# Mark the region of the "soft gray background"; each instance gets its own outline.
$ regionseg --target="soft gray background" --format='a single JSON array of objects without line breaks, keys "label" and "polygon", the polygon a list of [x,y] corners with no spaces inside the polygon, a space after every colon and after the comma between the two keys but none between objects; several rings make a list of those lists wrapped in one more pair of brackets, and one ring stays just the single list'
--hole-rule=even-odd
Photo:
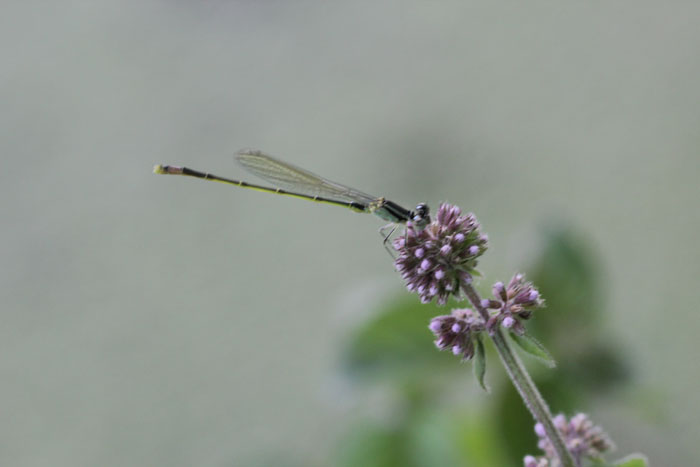
[{"label": "soft gray background", "polygon": [[[0,193],[1,197],[0,464],[10,466],[243,465],[263,453],[323,464],[355,405],[337,380],[338,341],[383,297],[400,291],[399,281],[375,231],[382,223],[373,217],[193,180],[151,175],[153,163],[180,163],[231,176],[243,175],[230,156],[240,147],[255,146],[333,178],[409,205],[449,200],[477,213],[493,241],[481,268],[489,282],[508,275],[525,261],[539,221],[555,216],[572,223],[594,246],[606,266],[611,329],[636,365],[636,389],[619,399],[602,401],[594,415],[616,439],[621,453],[643,449],[656,465],[694,465],[700,431],[698,372],[698,319],[700,128],[700,4],[641,1],[597,2],[165,2],[5,2],[0,8]],[[648,413],[640,409],[636,397],[651,401]]]}]

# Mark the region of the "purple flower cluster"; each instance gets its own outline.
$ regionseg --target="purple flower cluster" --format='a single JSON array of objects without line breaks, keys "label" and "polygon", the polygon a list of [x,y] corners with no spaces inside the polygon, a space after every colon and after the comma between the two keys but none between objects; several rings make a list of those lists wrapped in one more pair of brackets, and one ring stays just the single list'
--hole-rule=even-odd
[{"label": "purple flower cluster", "polygon": [[[613,448],[612,442],[599,426],[595,426],[586,414],[580,413],[567,420],[563,414],[556,415],[553,420],[555,426],[562,434],[565,442],[577,465],[581,465],[583,457],[599,460],[602,453]],[[546,454],[542,457],[526,456],[524,460],[525,467],[552,467],[560,465],[555,450],[548,438],[542,425],[538,423],[535,426],[535,432],[539,438],[538,446]]]},{"label": "purple flower cluster", "polygon": [[472,214],[463,215],[458,207],[443,203],[439,208],[434,220],[422,229],[409,221],[404,235],[398,237],[393,243],[398,255],[395,265],[405,281],[409,291],[418,292],[423,303],[427,303],[435,298],[440,305],[444,305],[451,294],[459,296],[461,284],[469,284],[472,280],[472,274],[477,264],[477,258],[485,252],[488,240],[486,235],[480,234],[480,225]]},{"label": "purple flower cluster", "polygon": [[500,324],[521,336],[525,331],[524,327],[519,319],[525,320],[530,318],[533,311],[544,306],[544,301],[533,285],[525,280],[523,274],[516,274],[506,287],[502,282],[495,283],[492,289],[494,298],[490,300],[486,299],[482,300],[482,306],[487,309],[497,311],[491,315],[486,325],[487,330],[491,333],[495,332]]},{"label": "purple flower cluster", "polygon": [[453,309],[450,315],[444,315],[438,316],[432,319],[429,327],[436,337],[435,344],[441,350],[451,350],[454,355],[461,355],[463,361],[471,359],[474,354],[474,338],[476,333],[483,331],[484,327],[483,320],[470,309]]}]

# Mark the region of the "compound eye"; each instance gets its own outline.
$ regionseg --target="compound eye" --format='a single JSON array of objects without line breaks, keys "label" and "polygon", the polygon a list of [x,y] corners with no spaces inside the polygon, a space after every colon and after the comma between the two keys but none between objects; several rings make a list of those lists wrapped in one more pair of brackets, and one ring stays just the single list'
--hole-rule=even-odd
[{"label": "compound eye", "polygon": [[412,220],[417,227],[421,229],[428,225],[431,221],[429,214],[429,208],[426,203],[422,203],[417,205],[415,210],[411,214]]}]

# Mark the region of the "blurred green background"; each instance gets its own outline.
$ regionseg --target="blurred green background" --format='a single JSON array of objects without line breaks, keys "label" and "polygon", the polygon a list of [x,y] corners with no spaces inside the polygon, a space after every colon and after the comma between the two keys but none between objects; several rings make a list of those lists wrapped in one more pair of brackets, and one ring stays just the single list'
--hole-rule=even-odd
[{"label": "blurred green background", "polygon": [[490,396],[479,390],[468,366],[433,350],[427,320],[447,310],[420,306],[404,290],[376,231],[381,221],[333,208],[192,180],[151,175],[153,163],[180,164],[243,178],[231,155],[240,147],[256,147],[336,180],[407,205],[449,201],[475,213],[490,236],[491,248],[481,261],[482,290],[522,269],[540,286],[549,304],[530,327],[560,362],[556,371],[526,359],[555,411],[587,410],[614,438],[621,454],[643,450],[655,465],[694,465],[700,428],[697,358],[698,312],[700,168],[700,4],[679,2],[311,2],[133,1],[3,2],[0,8],[0,117],[1,189],[0,464],[9,466],[516,465],[524,452],[536,453],[531,425],[494,355],[489,353]]}]

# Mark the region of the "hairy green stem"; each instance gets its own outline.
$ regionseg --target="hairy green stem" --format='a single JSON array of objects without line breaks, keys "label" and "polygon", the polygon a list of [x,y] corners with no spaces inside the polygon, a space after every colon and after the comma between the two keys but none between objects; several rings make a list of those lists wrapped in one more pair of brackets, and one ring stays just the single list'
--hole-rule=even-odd
[{"label": "hairy green stem", "polygon": [[[576,467],[576,464],[561,435],[554,425],[549,408],[520,360],[510,346],[502,332],[498,330],[491,337],[502,361],[511,380],[536,421],[541,423],[560,460],[562,467]],[[490,316],[487,311],[481,304],[481,298],[471,284],[462,287],[470,302],[486,322]]]}]

